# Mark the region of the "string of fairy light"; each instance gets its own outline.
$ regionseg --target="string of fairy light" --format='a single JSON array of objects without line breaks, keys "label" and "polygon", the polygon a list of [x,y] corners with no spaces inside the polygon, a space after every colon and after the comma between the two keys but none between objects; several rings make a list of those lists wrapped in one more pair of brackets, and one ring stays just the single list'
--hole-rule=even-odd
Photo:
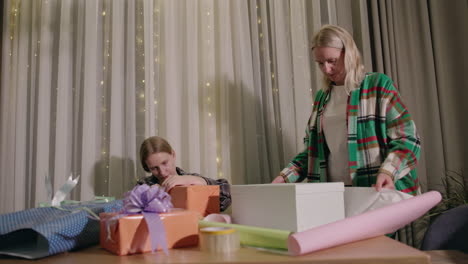
[{"label": "string of fairy light", "polygon": [[[144,5],[143,1],[136,1],[135,10],[135,21],[136,23],[135,40],[135,93],[137,100],[137,106],[138,110],[137,117],[137,124],[143,124],[143,127],[147,125],[146,119],[146,115],[150,114],[146,107],[146,97],[145,90],[146,86],[145,79],[145,56],[144,49],[145,51],[144,34]],[[141,129],[140,131],[144,132],[145,129]]]},{"label": "string of fairy light", "polygon": [[[257,16],[257,27],[258,31],[259,47],[260,56],[262,63],[267,57],[268,61],[268,65],[263,66],[264,71],[270,70],[269,75],[270,73],[271,88],[273,100],[275,115],[274,115],[276,119],[281,115],[277,112],[279,108],[275,106],[279,105],[279,90],[275,72],[276,70],[276,63],[273,63],[272,59],[276,59],[270,55],[265,53],[265,47],[270,43],[268,39],[265,40],[264,32],[268,33],[268,27],[267,23],[264,23],[262,18],[268,16],[266,11],[267,7],[263,1],[263,8],[259,8],[262,6],[262,0],[257,0],[256,4]],[[281,122],[277,120],[278,128],[280,132],[282,131]],[[264,75],[268,74],[266,71]]]},{"label": "string of fairy light", "polygon": [[108,4],[108,1],[104,0],[102,3],[102,9],[100,13],[102,22],[102,29],[103,34],[102,45],[102,63],[101,80],[99,86],[101,89],[101,106],[102,111],[101,116],[102,120],[103,128],[101,132],[102,142],[101,144],[102,148],[102,161],[104,165],[105,171],[103,179],[103,183],[106,184],[109,182],[109,146],[110,143],[108,139],[110,131],[109,130],[108,96],[107,92],[110,86],[109,79],[109,66],[112,62],[111,51],[110,30],[110,21],[111,5]]},{"label": "string of fairy light", "polygon": [[[10,47],[9,56],[12,57],[13,53],[14,41],[14,37],[18,18],[19,10],[19,6],[20,2],[16,0],[12,0],[11,2],[9,20],[9,31]],[[10,63],[13,63],[12,59],[11,61],[10,59]]]},{"label": "string of fairy light", "polygon": [[157,99],[159,95],[156,87],[159,86],[158,76],[155,74],[160,72],[159,69],[160,65],[159,58],[159,50],[158,45],[159,43],[160,25],[159,21],[160,17],[160,0],[155,1],[153,9],[153,43],[154,65],[152,74],[153,78],[153,84],[154,84],[153,88],[154,94],[153,102],[156,111],[154,115],[154,119],[156,126],[155,130],[156,134],[159,134],[158,123],[158,113],[157,109],[158,105],[158,101]]},{"label": "string of fairy light", "polygon": [[[207,117],[206,121],[208,129],[207,133],[211,136],[215,134],[217,139],[209,142],[208,145],[215,150],[216,172],[219,178],[223,177],[222,164],[222,153],[220,141],[220,131],[216,133],[217,121],[216,115],[217,99],[216,86],[211,82],[212,77],[208,76],[211,72],[205,72],[202,78],[202,87],[203,95],[206,96],[204,100]],[[202,21],[205,22],[201,31],[203,39],[203,54],[202,58],[204,61],[203,65],[207,65],[205,69],[216,71],[216,70],[213,64],[215,60],[214,61],[215,46],[214,48],[215,16],[213,6],[214,3],[209,1],[201,3],[204,17]]]}]

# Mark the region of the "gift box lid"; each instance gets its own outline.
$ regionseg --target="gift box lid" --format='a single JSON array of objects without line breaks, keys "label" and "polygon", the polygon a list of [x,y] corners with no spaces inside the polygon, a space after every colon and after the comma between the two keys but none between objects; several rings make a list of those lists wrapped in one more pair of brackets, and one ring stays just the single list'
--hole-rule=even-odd
[{"label": "gift box lid", "polygon": [[344,192],[344,186],[343,182],[332,182],[328,183],[295,183],[273,184],[260,184],[238,185],[231,185],[231,191],[232,195],[241,195],[251,193],[266,192],[270,193],[283,192],[281,191],[293,192],[297,195],[301,195],[314,193],[333,192]]},{"label": "gift box lid", "polygon": [[293,231],[298,232],[324,224],[336,221],[344,218],[344,186],[343,182],[334,182],[330,183],[302,183],[268,184],[236,185],[231,186],[232,204],[232,214],[233,222],[239,224]]}]

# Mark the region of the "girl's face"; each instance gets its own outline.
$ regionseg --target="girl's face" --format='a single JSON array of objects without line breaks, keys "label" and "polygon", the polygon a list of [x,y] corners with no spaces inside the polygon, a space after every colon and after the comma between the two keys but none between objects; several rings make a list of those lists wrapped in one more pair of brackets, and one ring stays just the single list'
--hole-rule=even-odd
[{"label": "girl's face", "polygon": [[171,175],[177,175],[176,171],[175,160],[175,153],[174,150],[171,154],[164,152],[154,153],[148,156],[146,160],[146,164],[151,173],[155,176],[162,181]]},{"label": "girl's face", "polygon": [[329,80],[333,81],[337,85],[344,85],[345,77],[346,79],[346,74],[344,64],[344,51],[341,49],[329,47],[315,47],[313,51],[315,59],[319,66],[321,71],[327,76]]}]

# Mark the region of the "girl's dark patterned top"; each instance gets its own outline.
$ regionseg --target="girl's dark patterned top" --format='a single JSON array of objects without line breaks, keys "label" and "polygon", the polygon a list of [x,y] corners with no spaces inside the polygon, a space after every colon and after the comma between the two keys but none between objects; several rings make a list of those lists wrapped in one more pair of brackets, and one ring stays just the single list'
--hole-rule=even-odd
[{"label": "girl's dark patterned top", "polygon": [[[202,176],[196,173],[188,173],[176,166],[176,171],[178,175],[188,175],[197,176],[202,178],[206,181],[207,185],[219,185],[220,189],[220,211],[226,210],[231,204],[230,183],[225,179],[213,179]],[[159,180],[153,175],[146,177],[142,178],[137,181],[137,184],[145,184],[150,185],[159,184]]]}]

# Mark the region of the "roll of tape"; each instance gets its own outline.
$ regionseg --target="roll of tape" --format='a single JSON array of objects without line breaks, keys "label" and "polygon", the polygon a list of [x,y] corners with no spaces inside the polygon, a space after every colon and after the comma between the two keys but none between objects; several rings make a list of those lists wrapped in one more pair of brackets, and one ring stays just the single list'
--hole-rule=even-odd
[{"label": "roll of tape", "polygon": [[235,229],[228,227],[206,227],[200,229],[200,247],[202,251],[217,253],[226,253],[235,251],[240,248],[239,236]]}]

